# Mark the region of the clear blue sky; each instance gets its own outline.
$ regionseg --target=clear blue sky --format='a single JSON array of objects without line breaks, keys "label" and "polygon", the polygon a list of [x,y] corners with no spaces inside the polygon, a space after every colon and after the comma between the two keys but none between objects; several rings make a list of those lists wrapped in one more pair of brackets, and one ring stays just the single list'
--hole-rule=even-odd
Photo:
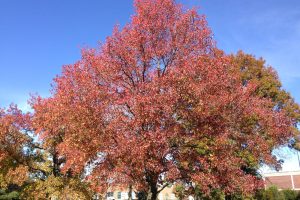
[{"label": "clear blue sky", "polygon": [[[53,76],[60,73],[61,65],[73,63],[80,58],[80,48],[87,46],[96,46],[98,42],[104,41],[106,36],[110,36],[113,26],[117,23],[122,25],[129,21],[130,16],[133,12],[132,0],[89,0],[83,1],[75,0],[0,0],[0,107],[7,106],[11,101],[19,104],[21,108],[26,109],[26,102],[29,97],[29,93],[38,93],[44,96],[48,96]],[[233,53],[241,49],[248,53],[263,57],[277,70],[285,88],[300,102],[300,67],[300,0],[294,0],[181,0],[179,1],[189,6],[199,6],[200,12],[207,16],[208,22],[214,33],[218,46],[229,53]],[[287,164],[285,169],[293,169],[298,166],[295,157]]]}]

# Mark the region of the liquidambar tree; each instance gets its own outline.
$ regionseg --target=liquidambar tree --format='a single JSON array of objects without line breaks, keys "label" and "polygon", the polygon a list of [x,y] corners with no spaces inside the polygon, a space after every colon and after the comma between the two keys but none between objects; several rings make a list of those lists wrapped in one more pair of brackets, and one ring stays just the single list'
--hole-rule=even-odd
[{"label": "liquidambar tree", "polygon": [[286,142],[292,133],[293,119],[286,114],[285,110],[275,110],[271,98],[258,96],[255,92],[256,86],[250,82],[246,86],[232,64],[231,59],[215,47],[211,32],[207,25],[205,17],[198,14],[195,9],[187,9],[171,0],[135,0],[136,10],[129,23],[122,28],[115,28],[112,34],[98,49],[83,49],[82,59],[73,65],[64,66],[62,74],[56,78],[52,96],[48,98],[35,97],[31,102],[35,111],[32,124],[36,132],[44,139],[60,136],[62,141],[56,146],[60,157],[66,160],[62,170],[68,173],[80,173],[87,170],[85,179],[93,185],[94,189],[103,192],[109,187],[131,185],[137,191],[144,192],[148,198],[155,200],[159,192],[170,183],[181,182],[197,185],[203,193],[207,193],[212,189],[218,189],[226,193],[238,192],[247,193],[261,186],[259,178],[244,169],[263,163],[275,165],[277,161],[271,154],[273,149]]}]

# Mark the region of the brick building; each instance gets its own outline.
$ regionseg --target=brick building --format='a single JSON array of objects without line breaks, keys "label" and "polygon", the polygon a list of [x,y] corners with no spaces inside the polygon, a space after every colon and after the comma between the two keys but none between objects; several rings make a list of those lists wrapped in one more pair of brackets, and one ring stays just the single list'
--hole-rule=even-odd
[{"label": "brick building", "polygon": [[266,173],[263,175],[265,184],[265,187],[269,187],[273,185],[277,186],[280,189],[287,189],[300,190],[300,171],[294,171],[290,172],[280,172],[270,173]]}]

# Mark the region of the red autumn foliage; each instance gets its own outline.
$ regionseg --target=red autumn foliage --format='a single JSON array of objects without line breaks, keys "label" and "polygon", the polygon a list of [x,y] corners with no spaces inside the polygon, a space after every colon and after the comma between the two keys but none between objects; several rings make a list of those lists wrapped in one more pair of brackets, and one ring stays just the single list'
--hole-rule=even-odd
[{"label": "red autumn foliage", "polygon": [[19,131],[23,130],[27,128],[27,123],[29,119],[29,115],[23,115],[23,114],[15,105],[11,105],[8,109],[0,109],[0,142],[1,140],[0,147],[0,162],[5,159],[9,158],[10,157],[19,157],[22,152],[23,148],[30,142],[30,138],[28,137],[24,134]]},{"label": "red autumn foliage", "polygon": [[23,114],[15,105],[11,105],[8,109],[0,109],[0,172],[0,176],[3,178],[1,184],[7,185],[12,184],[22,185],[28,178],[28,160],[25,152],[25,148],[29,147],[31,143],[31,138],[23,132],[28,128],[29,114]]},{"label": "red autumn foliage", "polygon": [[87,49],[83,51],[82,59],[73,65],[65,66],[61,75],[56,78],[52,96],[48,98],[35,97],[32,103],[34,109],[33,128],[45,140],[61,135],[62,139],[58,146],[59,155],[66,157],[65,171],[81,172],[87,168],[88,174],[87,180],[91,182],[95,188],[104,191],[109,185],[133,185],[135,189],[151,194],[151,198],[155,199],[160,189],[167,184],[180,181],[198,184],[204,193],[217,188],[227,193],[238,191],[245,193],[250,192],[260,186],[260,181],[255,175],[246,172],[246,168],[257,167],[260,163],[277,164],[270,151],[284,143],[291,135],[291,121],[283,111],[272,110],[270,99],[254,96],[255,85],[243,86],[239,76],[232,67],[230,59],[216,48],[204,16],[198,15],[194,9],[188,11],[171,0],[135,0],[136,13],[132,18],[131,22],[121,29],[115,28],[112,36],[107,38],[106,42],[97,49]]}]

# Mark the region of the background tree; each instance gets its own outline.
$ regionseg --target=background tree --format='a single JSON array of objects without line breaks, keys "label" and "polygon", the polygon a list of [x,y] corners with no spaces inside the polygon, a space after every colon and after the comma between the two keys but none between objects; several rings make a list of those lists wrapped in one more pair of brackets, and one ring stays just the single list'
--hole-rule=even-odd
[{"label": "background tree", "polygon": [[299,149],[298,137],[300,132],[297,126],[300,121],[300,106],[294,100],[290,93],[283,89],[283,88],[277,73],[271,66],[267,66],[265,60],[262,58],[257,59],[254,55],[246,54],[242,51],[240,51],[235,55],[231,56],[233,64],[236,68],[241,77],[241,80],[244,85],[246,85],[250,82],[255,84],[256,86],[255,94],[263,98],[270,98],[274,104],[270,105],[276,110],[285,110],[291,118],[293,122],[292,124],[295,137],[297,143],[293,145],[297,149]]},{"label": "background tree", "polygon": [[73,65],[65,66],[61,75],[56,78],[52,96],[48,98],[35,97],[32,101],[32,106],[35,111],[32,123],[34,130],[46,143],[53,138],[62,138],[55,148],[58,153],[57,158],[66,159],[61,171],[66,174],[81,174],[88,169],[88,176],[84,178],[95,189],[104,193],[108,187],[132,185],[134,189],[147,195],[148,199],[155,200],[159,192],[168,185],[180,181],[187,185],[196,184],[203,194],[209,194],[213,189],[228,194],[237,193],[246,194],[261,186],[261,180],[247,169],[258,168],[261,163],[276,165],[278,160],[271,154],[273,149],[285,143],[293,134],[295,120],[285,109],[274,109],[274,103],[270,97],[257,95],[257,87],[255,83],[243,83],[240,74],[231,58],[215,47],[210,31],[203,16],[198,15],[194,8],[189,10],[171,0],[135,0],[136,13],[132,17],[131,22],[121,29],[115,28],[113,33],[99,49],[87,49],[83,51],[82,59]]},{"label": "background tree", "polygon": [[[240,51],[235,55],[231,55],[232,65],[234,69],[240,78],[241,83],[245,88],[249,84],[255,84],[255,89],[253,95],[257,96],[261,98],[266,98],[271,100],[270,108],[277,111],[284,110],[291,119],[292,121],[291,125],[291,129],[295,138],[297,139],[299,134],[299,130],[297,129],[297,125],[300,119],[300,109],[299,104],[297,104],[288,92],[284,90],[276,72],[271,66],[267,66],[262,58],[257,59],[252,55]],[[258,169],[261,165],[254,159],[252,154],[240,152],[247,164],[242,167],[243,171],[248,174],[252,174],[254,176],[260,177],[260,174],[258,173]],[[277,171],[280,167],[279,163],[272,165]],[[296,140],[296,143],[294,143],[294,147],[297,149],[298,144]],[[194,190],[189,189],[190,192]],[[193,192],[189,193],[193,195]]]},{"label": "background tree", "polygon": [[38,143],[32,134],[31,124],[30,121],[31,117],[29,113],[23,114],[15,105],[11,105],[8,109],[1,109],[0,112],[0,189],[0,199],[46,199],[51,197],[55,197],[61,199],[66,199],[76,197],[76,199],[91,199],[93,193],[88,188],[86,183],[82,183],[79,176],[61,174],[58,170],[63,162],[57,158],[53,158],[55,154],[53,150],[55,147],[55,142],[44,144]]},{"label": "background tree", "polygon": [[[75,174],[70,171],[65,172],[67,173],[62,173],[61,168],[65,164],[66,160],[64,156],[59,156],[57,148],[59,144],[63,141],[64,137],[63,130],[61,130],[53,137],[48,137],[39,142],[39,148],[43,153],[43,162],[39,163],[39,169],[43,170],[45,176],[42,178],[34,180],[30,185],[26,187],[22,194],[22,198],[31,199],[48,199],[53,198],[62,199],[92,199],[93,193],[89,188],[88,184],[82,181],[84,176],[84,171]],[[31,119],[30,124],[31,129],[34,133],[34,123]],[[45,123],[44,128],[48,127]]]},{"label": "background tree", "polygon": [[19,193],[29,180],[29,170],[36,171],[35,164],[34,166],[33,160],[38,158],[38,155],[31,151],[33,147],[32,143],[32,139],[26,131],[27,129],[27,125],[28,115],[23,115],[21,111],[14,105],[12,105],[7,109],[1,109],[0,112],[0,184],[1,192],[0,197],[4,199],[7,198],[17,198],[19,195]]}]

